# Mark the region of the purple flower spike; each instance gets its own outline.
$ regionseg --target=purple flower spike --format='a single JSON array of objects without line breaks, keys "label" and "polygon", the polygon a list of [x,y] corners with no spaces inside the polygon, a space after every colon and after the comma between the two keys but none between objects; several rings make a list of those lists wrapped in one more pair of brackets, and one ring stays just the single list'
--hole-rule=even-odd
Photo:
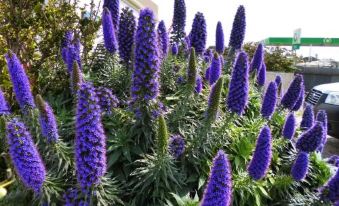
[{"label": "purple flower spike", "polygon": [[174,42],[179,43],[184,37],[185,39],[185,34],[186,16],[186,9],[185,0],[175,0],[174,3],[174,13],[172,25],[173,29]]},{"label": "purple flower spike", "polygon": [[209,177],[206,189],[205,189],[202,201],[200,206],[227,206],[231,205],[232,191],[232,175],[231,167],[226,154],[221,150],[219,150],[218,154],[215,156]]},{"label": "purple flower spike", "polygon": [[286,108],[292,110],[298,99],[302,88],[303,82],[303,77],[300,75],[296,75],[294,79],[290,85],[287,91],[282,98],[281,103],[285,109]]},{"label": "purple flower spike", "polygon": [[263,102],[261,109],[261,113],[264,118],[270,119],[273,113],[274,113],[275,107],[277,100],[277,87],[275,83],[276,82],[270,82],[270,83],[265,94]]},{"label": "purple flower spike", "polygon": [[303,114],[302,119],[300,126],[303,130],[306,130],[312,127],[314,120],[313,106],[309,104],[307,104]]},{"label": "purple flower spike", "polygon": [[69,46],[62,49],[63,54],[65,54],[65,65],[66,63],[68,73],[70,74],[72,73],[73,65],[74,61],[76,61],[78,65],[79,68],[82,69],[80,53],[80,44],[81,46],[79,39],[76,39],[74,44],[69,45]]},{"label": "purple flower spike", "polygon": [[266,174],[269,168],[271,162],[272,156],[272,145],[271,132],[268,126],[264,126],[261,130],[258,138],[256,143],[256,147],[251,161],[249,164],[248,169],[249,174],[254,180],[258,180],[264,177]]},{"label": "purple flower spike", "polygon": [[237,50],[241,49],[244,39],[245,35],[246,23],[245,9],[242,5],[238,7],[237,12],[234,19],[229,44],[229,46],[236,50]]},{"label": "purple flower spike", "polygon": [[103,87],[99,87],[97,88],[96,89],[96,95],[98,96],[100,108],[101,108],[102,112],[105,112],[109,114],[111,113],[113,109],[117,107],[119,103],[119,101],[116,96],[112,94],[112,92],[109,88]]},{"label": "purple flower spike", "polygon": [[204,53],[204,59],[205,63],[210,63],[213,58],[213,53],[211,49],[207,49]]},{"label": "purple flower spike", "polygon": [[304,152],[312,152],[314,151],[318,148],[321,143],[323,136],[324,130],[321,122],[316,122],[313,127],[312,127],[303,133],[301,135],[296,144],[296,148]]},{"label": "purple flower spike", "polygon": [[81,84],[81,87],[78,93],[78,99],[76,117],[76,128],[75,153],[76,171],[78,182],[84,192],[94,185],[100,183],[101,177],[106,173],[106,138],[101,120],[101,110],[99,105],[99,101],[94,88],[90,83]]},{"label": "purple flower spike", "polygon": [[210,68],[209,66],[206,70],[205,74],[205,78],[208,82],[209,81],[210,75],[211,66]]},{"label": "purple flower spike", "polygon": [[339,168],[336,172],[336,173],[328,182],[322,189],[322,198],[326,200],[330,200],[332,202],[338,201],[339,193]]},{"label": "purple flower spike", "polygon": [[120,0],[104,0],[103,8],[107,7],[110,12],[112,21],[112,22],[114,26],[114,31],[116,31],[118,30],[119,18],[119,13],[120,7],[119,9]]},{"label": "purple flower spike", "polygon": [[299,181],[303,180],[306,176],[308,172],[309,158],[309,157],[308,153],[304,152],[300,152],[297,157],[297,158],[294,163],[291,170],[291,174],[293,178],[295,181]]},{"label": "purple flower spike", "polygon": [[216,82],[217,82],[220,77],[221,73],[221,64],[219,56],[217,53],[215,53],[213,59],[212,58],[212,62],[209,72],[209,81],[210,85],[212,85]]},{"label": "purple flower spike", "polygon": [[182,136],[180,135],[171,135],[170,139],[169,140],[169,151],[172,156],[176,159],[180,157],[183,153],[185,149],[185,142]]},{"label": "purple flower spike", "polygon": [[22,65],[20,61],[15,54],[10,51],[10,52],[5,55],[5,56],[7,63],[8,69],[13,86],[14,94],[15,92],[16,99],[20,106],[21,110],[23,113],[27,113],[27,109],[31,108],[35,108],[34,98],[33,97],[31,91],[29,80]]},{"label": "purple flower spike", "polygon": [[166,57],[168,53],[169,43],[169,38],[168,33],[164,22],[163,20],[159,23],[157,31],[159,38],[159,48],[161,48],[161,53],[162,58]]},{"label": "purple flower spike", "polygon": [[10,110],[8,106],[8,104],[5,98],[3,91],[0,88],[0,115],[5,115],[10,114]]},{"label": "purple flower spike", "polygon": [[16,172],[21,180],[25,186],[31,189],[36,193],[40,193],[44,182],[46,177],[46,172],[45,167],[30,134],[23,123],[18,121],[17,119],[14,119],[7,123],[6,133],[7,135],[7,140],[9,147],[9,153]]},{"label": "purple flower spike", "polygon": [[172,46],[171,51],[172,49],[172,55],[175,56],[178,54],[178,47],[176,43],[175,42]]},{"label": "purple flower spike", "polygon": [[224,42],[224,34],[221,22],[220,21],[217,23],[216,34],[216,43],[215,47],[216,51],[217,52],[222,55],[224,51],[225,47]]},{"label": "purple flower spike", "polygon": [[106,50],[112,54],[113,54],[117,51],[118,47],[117,41],[116,41],[114,25],[113,24],[111,15],[109,9],[105,7],[102,14],[102,22],[104,41],[104,43]]},{"label": "purple flower spike", "polygon": [[296,120],[294,115],[291,111],[287,117],[284,124],[283,130],[283,134],[284,138],[291,140],[294,136],[296,128]]},{"label": "purple flower spike", "polygon": [[317,150],[320,152],[322,152],[325,145],[327,141],[328,125],[328,123],[326,111],[322,110],[320,110],[317,112],[316,121],[317,121],[321,122],[323,126],[324,130],[324,135],[322,139],[321,145],[319,146]]},{"label": "purple flower spike", "polygon": [[328,163],[333,165],[337,167],[339,167],[339,156],[337,155],[332,155],[327,161]]},{"label": "purple flower spike", "polygon": [[279,75],[277,75],[275,79],[275,83],[277,84],[278,88],[282,82],[281,76]]},{"label": "purple flower spike", "polygon": [[266,75],[266,64],[263,62],[260,69],[258,70],[257,79],[257,85],[261,87],[263,87],[265,85]]},{"label": "purple flower spike", "polygon": [[232,75],[229,88],[229,93],[227,99],[227,106],[230,111],[233,112],[238,113],[236,114],[241,115],[243,114],[248,102],[249,86],[249,77],[248,58],[246,53],[244,52],[240,52],[237,57],[232,73]]},{"label": "purple flower spike", "polygon": [[148,8],[141,10],[135,40],[136,38],[135,51],[135,62],[134,69],[132,77],[132,85],[131,90],[132,102],[148,102],[152,100],[156,99],[159,94],[159,83],[158,81],[159,77],[160,63],[157,44],[157,39],[155,27],[154,13]]},{"label": "purple flower spike", "polygon": [[202,79],[199,75],[196,80],[195,92],[199,94],[200,93],[201,93],[203,85],[202,83]]},{"label": "purple flower spike", "polygon": [[61,42],[61,50],[62,58],[65,63],[67,62],[67,57],[68,53],[67,55],[68,49],[66,49],[70,46],[73,39],[73,32],[71,31],[66,31],[63,38]]},{"label": "purple flower spike", "polygon": [[251,62],[250,68],[250,72],[256,72],[260,71],[261,67],[262,69],[262,65],[264,62],[263,63],[264,59],[264,49],[262,44],[260,42],[257,47]]},{"label": "purple flower spike", "polygon": [[207,39],[206,22],[203,14],[199,12],[195,15],[195,17],[192,26],[190,42],[191,40],[191,46],[194,47],[197,55],[202,55],[205,49]]},{"label": "purple flower spike", "polygon": [[298,99],[293,108],[292,111],[298,111],[301,107],[303,105],[305,92],[304,89],[305,91],[304,84],[303,86],[302,84],[301,89]]},{"label": "purple flower spike", "polygon": [[132,10],[128,8],[123,8],[121,14],[119,24],[118,38],[119,48],[119,55],[126,65],[130,64],[132,60],[132,52],[136,27],[136,21]]},{"label": "purple flower spike", "polygon": [[36,100],[39,110],[39,121],[40,123],[42,136],[47,139],[47,142],[52,143],[50,142],[56,143],[59,138],[57,122],[52,109],[47,102],[44,101],[40,95],[37,95]]}]

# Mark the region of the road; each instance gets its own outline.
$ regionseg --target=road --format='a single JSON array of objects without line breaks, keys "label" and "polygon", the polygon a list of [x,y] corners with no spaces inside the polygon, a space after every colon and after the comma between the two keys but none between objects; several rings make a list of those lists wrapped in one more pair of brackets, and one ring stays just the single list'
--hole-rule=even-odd
[{"label": "road", "polygon": [[335,137],[328,136],[326,145],[325,146],[323,153],[323,157],[325,157],[326,158],[331,156],[332,155],[339,155],[339,139],[333,138]]}]

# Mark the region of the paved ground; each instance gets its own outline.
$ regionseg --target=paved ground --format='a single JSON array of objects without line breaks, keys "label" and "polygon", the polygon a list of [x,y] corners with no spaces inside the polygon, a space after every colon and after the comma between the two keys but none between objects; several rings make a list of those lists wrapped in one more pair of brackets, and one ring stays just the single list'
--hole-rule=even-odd
[{"label": "paved ground", "polygon": [[323,152],[323,157],[329,157],[334,154],[339,155],[339,139],[331,137],[332,136],[328,136],[326,146],[325,144],[325,148]]}]

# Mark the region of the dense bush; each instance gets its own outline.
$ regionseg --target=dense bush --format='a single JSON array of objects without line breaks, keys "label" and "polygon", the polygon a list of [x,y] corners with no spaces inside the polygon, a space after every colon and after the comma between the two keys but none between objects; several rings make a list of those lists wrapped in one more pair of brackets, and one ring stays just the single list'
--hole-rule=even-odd
[{"label": "dense bush", "polygon": [[[176,25],[172,40],[178,44],[179,52],[159,52],[159,48],[170,48],[167,41],[158,41],[156,25],[152,10],[146,9],[141,10],[136,29],[131,27],[135,36],[134,44],[125,49],[122,62],[116,49],[114,22],[106,8],[103,20],[106,51],[98,49],[92,54],[95,60],[91,65],[79,65],[79,51],[75,44],[67,42],[62,47],[64,61],[68,68],[65,74],[69,82],[67,94],[59,92],[45,92],[33,99],[24,69],[14,52],[9,52],[6,57],[9,72],[20,109],[14,107],[8,108],[5,96],[0,92],[0,131],[1,144],[0,205],[192,205],[236,206],[259,205],[327,205],[338,200],[338,173],[328,182],[332,174],[330,167],[316,150],[325,140],[324,114],[320,123],[316,121],[303,134],[296,124],[292,110],[303,93],[302,76],[297,76],[286,93],[281,104],[277,99],[278,86],[274,81],[266,92],[255,78],[262,68],[262,61],[256,69],[251,69],[248,55],[242,49],[245,27],[245,8],[240,6],[234,20],[229,51],[225,60],[217,54],[203,56],[201,50],[206,43],[205,35],[194,29],[193,40],[200,50],[196,56],[195,47],[187,48],[188,42],[184,43],[182,29],[185,24],[185,5],[183,0],[175,0]],[[223,40],[222,26],[217,26],[218,37]],[[202,13],[198,13],[197,19],[204,22]],[[134,22],[130,15],[129,21]]]}]

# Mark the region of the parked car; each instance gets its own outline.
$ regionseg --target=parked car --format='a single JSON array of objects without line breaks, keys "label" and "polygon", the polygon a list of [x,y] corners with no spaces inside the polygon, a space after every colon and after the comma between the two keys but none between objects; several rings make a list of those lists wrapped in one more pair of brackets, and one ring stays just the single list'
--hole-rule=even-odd
[{"label": "parked car", "polygon": [[306,98],[306,102],[311,104],[315,107],[314,108],[315,113],[320,110],[324,110],[327,112],[328,120],[328,128],[329,134],[333,135],[337,138],[339,138],[339,82],[337,83],[324,84],[313,87],[313,88],[308,94]]}]

